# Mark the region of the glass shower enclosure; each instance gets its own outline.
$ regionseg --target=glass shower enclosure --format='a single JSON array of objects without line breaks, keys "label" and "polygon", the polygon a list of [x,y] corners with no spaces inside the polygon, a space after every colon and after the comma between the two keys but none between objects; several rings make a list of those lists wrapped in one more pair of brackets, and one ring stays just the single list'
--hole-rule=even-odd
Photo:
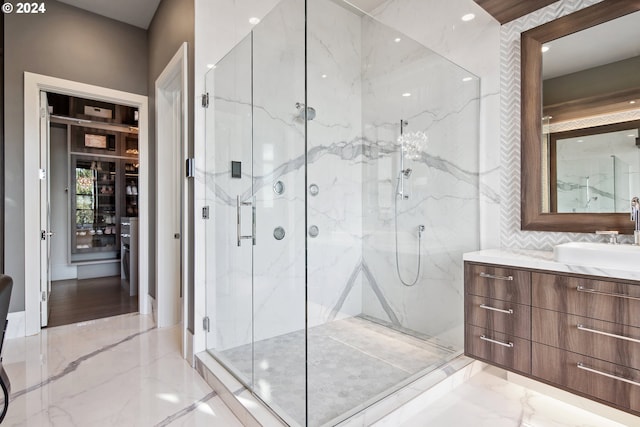
[{"label": "glass shower enclosure", "polygon": [[463,353],[463,280],[462,253],[479,248],[478,116],[479,112],[479,79],[397,31],[383,25],[340,0],[283,0],[204,77],[211,101],[206,113],[206,187],[210,216],[206,228],[208,351],[290,426],[335,425]]}]

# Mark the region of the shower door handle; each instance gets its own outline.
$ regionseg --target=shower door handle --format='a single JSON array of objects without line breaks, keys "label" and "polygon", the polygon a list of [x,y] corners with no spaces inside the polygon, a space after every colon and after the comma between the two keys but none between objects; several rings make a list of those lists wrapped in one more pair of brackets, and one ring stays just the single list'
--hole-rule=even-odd
[{"label": "shower door handle", "polygon": [[[254,197],[248,201],[240,201],[240,195],[237,195],[237,246],[241,246],[241,241],[247,239],[251,239],[253,245],[256,245],[256,216],[255,197]],[[242,227],[241,223],[242,213],[242,206],[252,206],[252,235],[242,235]]]}]

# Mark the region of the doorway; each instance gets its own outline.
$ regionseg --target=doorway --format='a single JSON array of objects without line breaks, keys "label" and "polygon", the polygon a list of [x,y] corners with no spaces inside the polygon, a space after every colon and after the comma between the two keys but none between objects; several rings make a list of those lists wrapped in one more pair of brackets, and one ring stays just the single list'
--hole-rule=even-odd
[{"label": "doorway", "polygon": [[[140,192],[138,199],[139,221],[143,224],[148,224],[149,211],[148,204],[148,169],[149,165],[147,124],[148,116],[147,97],[61,79],[25,72],[25,157],[24,161],[25,183],[25,335],[38,334],[41,326],[41,313],[46,312],[48,307],[48,284],[45,280],[48,275],[41,260],[44,256],[41,229],[34,233],[34,224],[41,224],[42,209],[33,209],[34,206],[41,206],[41,189],[47,180],[48,170],[48,153],[39,156],[32,153],[47,152],[48,146],[40,149],[39,121],[45,112],[41,109],[41,92],[50,92],[134,107],[138,110],[139,132],[138,130],[140,167],[138,185]],[[147,227],[140,227],[139,248],[139,292],[138,311],[142,314],[149,314],[148,283],[148,239],[149,231]],[[46,227],[44,237],[52,230]],[[117,230],[109,230],[110,235]],[[40,254],[39,258],[32,255]],[[102,229],[103,235],[107,233]]]},{"label": "doorway", "polygon": [[187,311],[187,273],[184,260],[189,259],[188,244],[189,217],[185,213],[185,208],[188,204],[188,178],[193,176],[193,171],[184,160],[188,158],[188,80],[187,43],[184,42],[155,82],[156,114],[156,166],[157,170],[156,251],[156,275],[157,287],[156,298],[152,300],[153,311],[158,327],[165,327],[181,324],[182,355],[191,360],[192,346],[187,329],[186,315]]},{"label": "doorway", "polygon": [[42,244],[49,255],[43,258],[47,284],[41,310],[41,326],[56,326],[124,314],[138,311],[138,196],[139,162],[137,108],[49,92],[41,92],[44,113],[41,125],[42,154],[48,152],[49,164],[46,180],[42,180],[41,206],[48,208],[41,215],[44,240]]}]

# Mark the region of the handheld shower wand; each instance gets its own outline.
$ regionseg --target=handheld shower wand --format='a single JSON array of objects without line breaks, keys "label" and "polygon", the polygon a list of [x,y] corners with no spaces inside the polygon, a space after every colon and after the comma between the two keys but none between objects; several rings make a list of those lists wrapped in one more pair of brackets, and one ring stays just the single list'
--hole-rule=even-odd
[{"label": "handheld shower wand", "polygon": [[408,125],[407,121],[401,118],[400,123],[400,172],[398,176],[398,183],[397,196],[399,196],[403,199],[408,199],[408,195],[405,194],[404,183],[404,178],[408,179],[412,173],[412,169],[409,168],[405,169],[404,164],[404,156],[405,156],[403,139],[402,137],[404,133],[404,127]]}]

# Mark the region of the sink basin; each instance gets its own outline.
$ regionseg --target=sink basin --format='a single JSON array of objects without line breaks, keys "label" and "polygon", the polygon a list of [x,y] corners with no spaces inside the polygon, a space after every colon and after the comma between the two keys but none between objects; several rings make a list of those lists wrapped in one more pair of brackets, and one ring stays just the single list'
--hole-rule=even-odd
[{"label": "sink basin", "polygon": [[622,270],[635,270],[640,271],[640,246],[621,244],[616,245],[603,243],[579,242],[573,242],[558,245],[554,247],[554,258],[557,262],[605,268],[610,268]]}]

